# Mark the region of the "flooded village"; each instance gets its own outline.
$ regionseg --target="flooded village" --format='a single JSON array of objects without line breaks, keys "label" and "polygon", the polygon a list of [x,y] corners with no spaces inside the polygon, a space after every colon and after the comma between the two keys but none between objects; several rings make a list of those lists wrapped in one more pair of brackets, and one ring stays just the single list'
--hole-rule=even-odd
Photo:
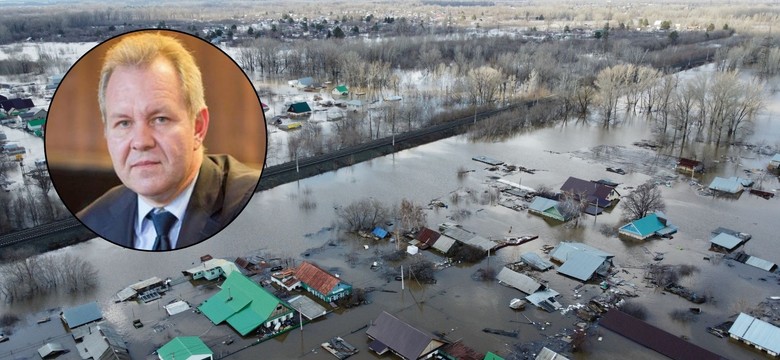
[{"label": "flooded village", "polygon": [[[167,253],[134,252],[96,238],[47,253],[80,258],[97,268],[95,287],[79,292],[58,291],[28,299],[0,304],[0,359],[295,359],[420,359],[750,359],[775,358],[780,351],[780,254],[776,247],[780,153],[780,94],[767,88],[763,108],[740,141],[726,147],[700,143],[683,155],[658,143],[658,125],[638,113],[621,113],[621,121],[605,127],[597,115],[522,129],[498,140],[475,137],[482,119],[464,133],[283,184],[256,193],[242,214],[227,228],[204,243]],[[294,160],[296,134],[307,132],[327,136],[341,132],[339,120],[365,112],[384,117],[395,106],[405,106],[406,92],[370,99],[342,95],[349,89],[332,82],[310,92],[297,80],[284,81],[252,78],[267,109],[265,115],[269,128],[269,166]],[[680,79],[712,76],[719,70],[711,64],[678,72]],[[2,132],[38,140],[21,129],[2,126]],[[382,135],[396,135],[385,123]],[[419,87],[438,81],[428,78]],[[239,50],[223,48],[234,56]]]}]

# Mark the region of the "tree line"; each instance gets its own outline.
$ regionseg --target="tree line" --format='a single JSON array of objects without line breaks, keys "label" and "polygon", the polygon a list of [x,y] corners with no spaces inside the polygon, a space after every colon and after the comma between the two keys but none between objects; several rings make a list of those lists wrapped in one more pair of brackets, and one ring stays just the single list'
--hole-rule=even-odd
[{"label": "tree line", "polygon": [[34,256],[27,254],[18,254],[17,259],[5,262],[0,267],[0,297],[9,302],[23,301],[41,295],[59,290],[70,293],[84,291],[95,287],[97,283],[97,270],[91,263],[70,254],[62,255],[53,254]]}]

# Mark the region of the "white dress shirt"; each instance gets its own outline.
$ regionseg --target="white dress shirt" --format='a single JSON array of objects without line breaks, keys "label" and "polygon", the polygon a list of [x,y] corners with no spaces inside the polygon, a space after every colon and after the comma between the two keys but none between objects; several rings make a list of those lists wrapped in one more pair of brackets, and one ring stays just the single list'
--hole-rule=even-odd
[{"label": "white dress shirt", "polygon": [[[138,208],[137,212],[138,216],[135,225],[134,249],[152,250],[155,242],[156,232],[152,220],[146,216],[157,208],[147,203],[139,195],[137,203]],[[175,249],[185,213],[196,182],[199,174],[196,175],[192,182],[186,187],[184,191],[171,202],[162,208],[173,214],[177,219],[169,234],[170,243],[171,249]]]}]

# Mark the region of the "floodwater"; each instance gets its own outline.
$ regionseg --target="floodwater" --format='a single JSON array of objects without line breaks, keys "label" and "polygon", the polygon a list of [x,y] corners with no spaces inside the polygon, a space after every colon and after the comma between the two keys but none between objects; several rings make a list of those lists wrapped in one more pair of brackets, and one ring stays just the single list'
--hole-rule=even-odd
[{"label": "floodwater", "polygon": [[[684,175],[662,187],[669,220],[680,228],[674,238],[637,244],[601,234],[601,225],[620,226],[620,207],[595,219],[585,215],[578,226],[550,225],[541,218],[496,205],[480,204],[479,200],[493,174],[534,188],[544,184],[556,190],[570,175],[586,179],[610,178],[621,183],[617,190],[624,195],[659,172],[673,174],[671,169],[624,166],[617,152],[607,152],[597,160],[587,156],[595,145],[608,145],[625,152],[645,151],[630,145],[635,141],[652,138],[650,126],[639,117],[608,129],[596,124],[571,121],[554,127],[527,132],[500,143],[471,142],[464,136],[457,136],[267,190],[255,195],[243,213],[223,232],[201,244],[169,254],[153,254],[127,250],[97,239],[57,251],[83,257],[100,269],[99,286],[91,293],[42,297],[29,302],[0,305],[0,313],[30,314],[59,306],[69,307],[97,299],[107,318],[131,344],[139,344],[131,350],[136,358],[148,355],[150,344],[162,341],[139,333],[129,325],[127,304],[114,304],[110,298],[127,285],[153,276],[174,277],[196,264],[201,255],[230,259],[249,254],[311,260],[335,272],[356,287],[372,287],[398,292],[370,292],[371,304],[334,313],[305,327],[232,356],[237,359],[269,358],[297,358],[328,359],[333,356],[323,351],[318,344],[338,335],[360,348],[359,358],[375,358],[367,350],[367,337],[361,328],[385,310],[428,332],[439,331],[481,352],[491,351],[509,357],[514,344],[539,340],[570,328],[578,321],[574,314],[547,313],[530,307],[519,313],[508,308],[509,300],[524,294],[493,282],[476,282],[470,277],[479,267],[495,267],[518,260],[519,253],[566,241],[582,241],[614,254],[620,277],[636,285],[637,301],[648,307],[648,321],[676,335],[686,335],[692,342],[731,359],[760,358],[763,354],[732,341],[709,335],[704,328],[721,323],[747,306],[754,306],[770,295],[780,295],[777,276],[738,263],[728,267],[729,261],[706,261],[709,231],[721,225],[754,235],[744,251],[774,262],[780,261],[775,224],[780,208],[779,199],[766,200],[744,193],[738,200],[700,196]],[[404,292],[399,281],[387,281],[381,272],[367,271],[376,251],[391,251],[393,244],[349,237],[335,230],[335,208],[363,198],[374,198],[392,206],[404,198],[423,205],[436,198],[450,205],[448,209],[427,210],[429,228],[451,219],[457,208],[471,212],[457,222],[492,240],[511,235],[537,234],[540,238],[521,246],[501,249],[477,266],[453,266],[438,272],[436,285],[408,284]],[[681,323],[671,319],[669,312],[694,306],[682,298],[645,288],[640,267],[653,259],[649,252],[665,253],[663,263],[695,265],[699,270],[681,283],[712,296],[714,301],[703,305],[697,322]],[[596,329],[601,341],[591,337],[588,351],[574,358],[615,358],[656,359],[662,356],[607,330]],[[706,185],[713,176],[743,175],[743,169],[764,168],[770,156],[756,154],[744,149],[734,149],[701,181]],[[580,290],[581,298],[575,298],[573,290],[579,283],[550,271],[539,276],[563,296],[558,301],[567,307],[602,293],[590,284]],[[759,140],[780,139],[780,129],[775,118],[780,97],[774,94],[767,101],[769,111],[758,122],[754,136]],[[486,165],[470,160],[480,154],[539,171],[506,175],[486,170]],[[521,332],[518,339],[481,332],[486,327]],[[450,200],[452,191],[472,191],[475,200],[463,195],[457,205]],[[633,170],[623,176],[606,172],[604,167],[617,165]],[[777,177],[765,177],[761,183],[765,189],[780,189]],[[360,253],[360,260],[353,268],[344,261],[348,252]],[[543,331],[527,324],[524,315],[534,321],[551,323]],[[476,170],[461,179],[455,174],[459,167]],[[427,251],[420,255],[437,262],[444,259]],[[202,335],[182,327],[175,335]],[[14,349],[0,343],[0,357]],[[178,286],[184,294],[191,293],[186,283]],[[129,311],[148,311],[154,304]]]}]

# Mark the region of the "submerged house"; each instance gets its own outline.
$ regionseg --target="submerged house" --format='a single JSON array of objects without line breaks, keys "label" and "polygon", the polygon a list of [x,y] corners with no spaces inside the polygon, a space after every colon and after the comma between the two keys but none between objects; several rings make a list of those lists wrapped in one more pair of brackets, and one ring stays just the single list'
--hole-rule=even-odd
[{"label": "submerged house", "polygon": [[563,222],[570,220],[565,216],[562,213],[559,209],[559,202],[555,200],[549,199],[540,196],[536,196],[528,209],[529,213],[535,214],[547,218]]},{"label": "submerged house", "polygon": [[339,277],[333,275],[314,264],[307,262],[303,262],[295,270],[295,276],[300,282],[302,287],[307,291],[325,301],[331,302],[349,296],[352,292],[352,285],[342,281]]},{"label": "submerged house", "polygon": [[102,319],[102,313],[99,308],[97,302],[93,302],[87,303],[64,310],[60,315],[62,319],[70,331],[84,325],[96,322]]},{"label": "submerged house", "polygon": [[220,291],[202,303],[198,308],[215,326],[226,322],[242,336],[246,336],[259,327],[263,326],[268,329],[279,330],[284,322],[293,318],[293,309],[287,304],[239,272],[232,272],[222,285]]},{"label": "submerged house", "polygon": [[731,338],[742,341],[768,353],[772,356],[776,356],[780,355],[780,328],[769,323],[753,317],[744,313],[740,314],[729,329],[729,333]]},{"label": "submerged house", "polygon": [[291,86],[301,89],[314,86],[314,79],[311,77],[305,77],[294,80],[291,80],[287,83]]},{"label": "submerged house", "polygon": [[417,329],[403,321],[384,311],[371,323],[366,332],[367,336],[372,340],[369,344],[369,348],[381,356],[389,351],[404,359],[408,359],[413,360],[430,358],[437,353],[439,349],[446,345],[448,342],[435,338],[431,335]]},{"label": "submerged house", "polygon": [[[561,192],[571,195],[578,201],[584,197],[590,208],[607,208],[612,206],[619,201],[620,195],[614,187],[608,186],[598,182],[585,180],[573,177],[569,177],[565,183],[560,188]],[[600,209],[589,209],[586,213],[591,213]]]},{"label": "submerged house", "polygon": [[512,270],[506,267],[503,267],[496,277],[500,284],[515,288],[529,295],[545,288],[543,285],[534,279],[524,274]]},{"label": "submerged house", "polygon": [[221,276],[226,278],[233,272],[240,272],[235,263],[222,259],[211,259],[204,262],[200,265],[196,267],[181,272],[186,276],[190,276],[192,280],[196,280],[200,279],[211,280],[217,279]]},{"label": "submerged house", "polygon": [[677,171],[686,174],[701,173],[704,169],[703,164],[699,161],[691,159],[683,158],[679,158],[676,168]]},{"label": "submerged house", "polygon": [[198,336],[181,336],[173,339],[158,349],[157,352],[159,360],[213,360],[213,352]]},{"label": "submerged house", "polygon": [[520,255],[521,260],[526,264],[539,271],[545,271],[549,269],[554,267],[554,265],[548,261],[544,260],[541,256],[533,252],[525,252]]},{"label": "submerged house", "polygon": [[301,115],[310,114],[312,111],[310,107],[307,102],[297,102],[299,103],[294,103],[289,106],[286,110],[288,114],[293,115]]},{"label": "submerged house", "polygon": [[645,240],[652,236],[669,236],[677,232],[677,227],[668,223],[665,213],[659,212],[652,213],[640,219],[635,220],[623,226],[619,230],[619,235],[639,240]]},{"label": "submerged house", "polygon": [[743,191],[745,186],[752,186],[752,180],[735,177],[725,178],[719,177],[715,177],[710,184],[708,188],[711,190],[723,193],[732,194],[738,194]]},{"label": "submerged house", "polygon": [[780,153],[774,155],[771,159],[768,164],[768,169],[774,171],[776,174],[780,169]]},{"label": "submerged house", "polygon": [[332,94],[336,96],[345,96],[349,95],[349,88],[345,85],[338,85],[332,90]]},{"label": "submerged house", "polygon": [[97,325],[91,325],[81,333],[79,340],[76,344],[77,351],[81,359],[110,360],[130,360],[131,358],[124,339],[117,334],[113,329],[103,322]]},{"label": "submerged house", "polygon": [[610,266],[611,268],[613,255],[582,243],[562,242],[550,252],[550,258],[563,264],[556,270],[562,274],[584,282],[590,280],[594,275],[607,276]]},{"label": "submerged house", "polygon": [[715,236],[710,240],[711,244],[711,250],[720,251],[731,252],[749,240],[726,232],[721,232]]},{"label": "submerged house", "polygon": [[421,249],[425,250],[433,246],[436,242],[441,236],[441,234],[433,230],[426,227],[421,228],[414,238],[419,242],[416,245]]}]

